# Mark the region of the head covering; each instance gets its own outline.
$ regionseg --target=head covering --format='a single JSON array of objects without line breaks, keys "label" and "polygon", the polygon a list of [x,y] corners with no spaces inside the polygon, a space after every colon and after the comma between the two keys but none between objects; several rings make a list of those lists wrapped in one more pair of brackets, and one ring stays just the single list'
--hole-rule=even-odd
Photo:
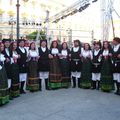
[{"label": "head covering", "polygon": [[117,42],[120,43],[120,38],[118,37],[116,37],[112,40]]},{"label": "head covering", "polygon": [[23,42],[21,41],[25,42],[25,40],[23,39],[18,39],[18,43]]},{"label": "head covering", "polygon": [[40,40],[40,46],[42,42],[46,42],[47,45],[47,40],[45,38],[44,40]]},{"label": "head covering", "polygon": [[7,42],[11,42],[11,39],[3,39],[2,41],[3,43]]},{"label": "head covering", "polygon": [[74,44],[76,41],[79,45],[80,46],[81,45],[80,40],[76,39],[78,40],[74,40]]}]

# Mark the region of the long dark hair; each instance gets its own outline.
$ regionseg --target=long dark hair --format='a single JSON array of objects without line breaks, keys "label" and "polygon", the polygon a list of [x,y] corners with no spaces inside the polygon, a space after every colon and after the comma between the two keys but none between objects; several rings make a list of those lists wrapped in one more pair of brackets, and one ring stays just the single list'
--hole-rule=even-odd
[{"label": "long dark hair", "polygon": [[[32,44],[36,45],[35,44],[35,42],[31,42],[29,48],[30,51],[31,49]],[[36,50],[36,47],[33,49]]]},{"label": "long dark hair", "polygon": [[56,42],[57,43],[57,47],[56,48],[58,48],[59,44],[58,46],[58,42],[55,40],[56,41],[52,41],[50,48],[51,50],[53,47],[54,42]]},{"label": "long dark hair", "polygon": [[112,48],[110,44],[111,43],[107,41],[103,41],[103,45],[102,50],[103,52],[105,48],[104,45],[106,42],[108,45],[108,49],[111,53],[112,52]]},{"label": "long dark hair", "polygon": [[89,43],[84,43],[83,48],[85,51],[85,45],[87,44],[89,46],[88,50],[91,50],[91,47]]}]

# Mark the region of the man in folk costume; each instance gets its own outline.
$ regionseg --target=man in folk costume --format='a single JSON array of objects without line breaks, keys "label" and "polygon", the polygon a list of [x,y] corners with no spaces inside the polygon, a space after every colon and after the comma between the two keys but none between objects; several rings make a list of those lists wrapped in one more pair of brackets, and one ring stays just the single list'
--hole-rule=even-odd
[{"label": "man in folk costume", "polygon": [[94,45],[93,55],[92,64],[92,89],[96,89],[96,87],[98,91],[99,90],[100,84],[100,79],[101,73],[100,75],[101,67],[101,43],[99,42],[95,42]]},{"label": "man in folk costume", "polygon": [[11,62],[10,49],[11,40],[9,39],[3,39],[2,41],[5,47],[5,48],[3,52],[4,55],[6,59],[4,63],[4,65],[6,70],[8,81],[8,85],[9,91],[10,93],[11,85]]},{"label": "man in folk costume", "polygon": [[81,73],[81,62],[82,64],[81,59],[81,52],[80,41],[78,40],[74,40],[74,46],[71,51],[71,73],[73,84],[73,88],[77,87],[76,86],[76,77],[78,80],[78,87],[80,87],[80,83]]},{"label": "man in folk costume", "polygon": [[40,40],[40,47],[38,49],[39,55],[40,57],[38,61],[38,65],[39,67],[38,66],[39,76],[39,87],[40,91],[42,88],[42,84],[41,84],[43,79],[44,81],[45,79],[45,89],[48,90],[49,90],[48,84],[49,72],[50,67],[49,64],[49,50],[47,46],[47,40]]},{"label": "man in folk costume", "polygon": [[19,42],[18,43],[19,45],[17,49],[17,52],[20,56],[19,60],[18,58],[19,72],[19,79],[21,84],[20,91],[21,95],[23,93],[25,93],[24,88],[25,83],[27,79],[27,62],[26,64],[27,56],[27,52],[25,48],[24,47],[24,41],[25,40],[21,39],[17,41]]},{"label": "man in folk costume", "polygon": [[113,49],[113,68],[114,66],[113,73],[113,78],[116,82],[117,90],[115,94],[120,95],[120,38],[116,37],[113,39],[113,46],[114,44]]}]

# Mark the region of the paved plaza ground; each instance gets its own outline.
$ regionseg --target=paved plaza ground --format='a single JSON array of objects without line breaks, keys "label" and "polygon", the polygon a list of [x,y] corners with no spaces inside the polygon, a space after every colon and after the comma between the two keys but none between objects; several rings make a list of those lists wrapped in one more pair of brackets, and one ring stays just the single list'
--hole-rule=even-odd
[{"label": "paved plaza ground", "polygon": [[32,93],[28,92],[27,94],[21,95],[22,96],[14,99],[15,100],[10,101],[10,103],[2,107],[0,107],[0,120],[120,120],[120,96],[118,96],[112,93],[106,93],[95,90],[90,90],[75,88],[76,89],[70,88],[68,89],[63,89],[48,91],[43,90],[42,92],[38,92]]}]

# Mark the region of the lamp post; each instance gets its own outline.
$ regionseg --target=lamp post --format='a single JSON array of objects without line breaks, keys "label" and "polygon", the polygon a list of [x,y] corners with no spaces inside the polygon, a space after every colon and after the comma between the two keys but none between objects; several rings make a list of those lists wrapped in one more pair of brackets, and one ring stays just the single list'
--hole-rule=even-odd
[{"label": "lamp post", "polygon": [[18,40],[20,35],[20,31],[19,28],[20,30],[19,25],[19,6],[20,8],[19,0],[17,0],[17,5],[16,3],[17,11],[17,27],[16,25],[17,29],[17,32],[16,30],[17,34],[17,40]]}]

